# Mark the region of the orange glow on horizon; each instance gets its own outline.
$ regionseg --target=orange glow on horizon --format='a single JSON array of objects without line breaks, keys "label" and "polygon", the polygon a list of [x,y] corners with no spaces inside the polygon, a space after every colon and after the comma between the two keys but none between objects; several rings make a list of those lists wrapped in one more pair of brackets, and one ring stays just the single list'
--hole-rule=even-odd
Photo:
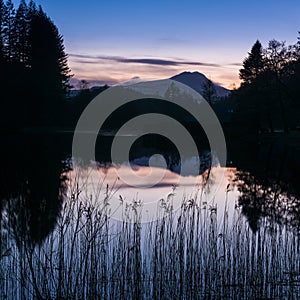
[{"label": "orange glow on horizon", "polygon": [[166,79],[185,71],[194,72],[199,72],[203,74],[208,78],[226,88],[231,89],[239,87],[240,83],[240,80],[238,75],[240,67],[238,66],[219,66],[215,67],[205,66],[191,66],[187,65],[177,66],[152,65],[132,63],[105,62],[101,63],[84,63],[71,59],[70,59],[69,64],[75,78],[80,79],[84,79],[88,81],[99,81],[104,82],[110,85],[114,83],[118,83],[131,80],[133,78],[137,77],[141,80],[151,80]]}]

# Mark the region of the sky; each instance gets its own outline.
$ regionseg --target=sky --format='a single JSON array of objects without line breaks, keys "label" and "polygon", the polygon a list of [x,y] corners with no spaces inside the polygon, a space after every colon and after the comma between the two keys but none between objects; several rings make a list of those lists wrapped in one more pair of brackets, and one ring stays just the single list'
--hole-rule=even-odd
[{"label": "sky", "polygon": [[300,30],[300,0],[279,1],[275,0],[230,1],[198,0],[183,1],[173,0],[155,0],[151,1],[139,0],[128,1],[102,0],[77,1],[45,0],[37,0],[36,3],[41,5],[57,26],[64,39],[66,50],[69,56],[69,65],[75,78],[87,80],[91,82],[112,84],[138,77],[143,80],[168,78],[184,71],[199,71],[212,80],[228,88],[239,85],[239,70],[244,59],[254,43],[258,38],[265,47],[270,39],[276,39],[291,44],[296,43],[298,34]]}]

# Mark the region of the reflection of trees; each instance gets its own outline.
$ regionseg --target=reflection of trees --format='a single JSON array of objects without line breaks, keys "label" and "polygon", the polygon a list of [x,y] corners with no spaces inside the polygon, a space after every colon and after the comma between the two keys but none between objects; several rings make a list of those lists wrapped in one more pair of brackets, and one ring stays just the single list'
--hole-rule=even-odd
[{"label": "reflection of trees", "polygon": [[238,205],[242,207],[242,212],[248,220],[249,224],[253,231],[256,231],[259,227],[262,218],[266,218],[266,219],[270,225],[275,222],[278,224],[284,224],[294,230],[299,231],[300,227],[300,199],[295,196],[288,193],[283,183],[265,179],[261,181],[248,172],[238,172],[236,177],[238,189],[241,193],[238,200]]},{"label": "reflection of trees", "polygon": [[53,137],[43,137],[39,135],[29,136],[17,136],[11,137],[2,137],[3,147],[1,150],[0,193],[2,220],[3,227],[12,232],[17,244],[21,239],[34,244],[41,242],[54,227],[60,209],[62,197],[61,197],[64,192],[64,180],[61,175],[62,171],[61,156],[58,152],[59,146]]}]

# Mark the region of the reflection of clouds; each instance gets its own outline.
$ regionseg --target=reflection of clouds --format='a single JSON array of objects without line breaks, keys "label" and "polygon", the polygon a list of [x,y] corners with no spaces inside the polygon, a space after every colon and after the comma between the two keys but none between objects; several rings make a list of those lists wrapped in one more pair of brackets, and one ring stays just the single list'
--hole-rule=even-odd
[{"label": "reflection of clouds", "polygon": [[[84,173],[82,170],[74,170],[69,172],[70,177],[74,177],[81,173],[81,177],[86,179],[91,185],[95,186],[100,182],[111,187],[114,186],[120,194],[123,191],[130,191],[130,195],[138,190],[149,190],[149,188],[144,188],[140,186],[138,181],[134,182],[135,177],[145,177],[145,184],[147,184],[147,176],[159,174],[162,172],[162,168],[139,166],[135,165],[131,167],[127,166],[122,166],[123,173],[127,171],[126,176],[130,178],[131,186],[121,180],[118,174],[118,168],[112,166],[106,167],[102,167],[95,169],[90,169]],[[163,169],[164,175],[161,181],[151,188],[151,194],[156,189],[160,190],[165,187],[168,192],[169,190],[180,181],[181,186],[193,189],[195,188],[195,182],[200,186],[207,183],[206,173],[196,176],[183,176],[167,169]],[[235,175],[235,169],[228,168],[225,173],[225,175],[221,184],[220,189],[222,192],[226,191],[227,184],[231,182]],[[211,184],[219,184],[212,181],[217,175],[217,173],[222,171],[222,168],[214,167],[211,170],[210,175],[212,179]]]},{"label": "reflection of clouds", "polygon": [[[239,195],[238,191],[232,184],[232,179],[235,175],[236,169],[226,169],[224,176],[221,183],[212,181],[208,183],[205,177],[201,175],[195,176],[182,176],[169,170],[163,169],[164,175],[160,182],[153,187],[147,188],[138,185],[134,186],[128,185],[121,180],[118,175],[117,168],[111,166],[109,167],[104,167],[81,169],[76,169],[68,173],[68,177],[71,178],[70,182],[77,183],[79,190],[83,190],[86,197],[100,204],[108,190],[110,195],[109,200],[109,207],[113,213],[115,219],[120,219],[122,214],[120,210],[120,199],[124,202],[129,205],[135,200],[141,202],[143,213],[143,221],[149,220],[153,217],[157,216],[159,209],[159,205],[161,200],[169,201],[172,197],[173,201],[180,201],[173,207],[178,210],[183,201],[187,201],[191,199],[202,208],[212,206],[217,207],[218,211],[223,212],[226,205],[229,205],[228,210],[230,216],[234,215],[234,206]],[[161,173],[162,169],[158,168],[140,167],[135,166],[134,169],[138,176],[145,176],[145,181],[150,172]],[[211,177],[216,178],[218,173],[222,173],[224,169],[217,167],[211,169]],[[132,176],[132,168],[124,166],[127,170],[128,176]],[[219,187],[213,197],[211,193],[214,185]],[[222,218],[223,214],[221,212],[218,216],[219,222]],[[231,186],[230,193],[227,193],[229,184]],[[227,204],[224,202],[227,197]],[[176,184],[180,181],[180,186]]]}]

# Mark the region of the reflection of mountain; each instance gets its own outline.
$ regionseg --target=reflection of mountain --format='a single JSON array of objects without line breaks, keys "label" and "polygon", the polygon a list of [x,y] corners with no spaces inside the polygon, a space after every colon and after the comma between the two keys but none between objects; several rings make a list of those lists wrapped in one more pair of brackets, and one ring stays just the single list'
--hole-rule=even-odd
[{"label": "reflection of mountain", "polygon": [[[192,88],[196,91],[202,95],[203,93],[203,86],[208,82],[208,78],[203,74],[198,72],[192,72],[194,73],[188,72],[184,72],[170,78],[170,79],[175,80],[184,84]],[[223,87],[216,83],[213,83],[215,87],[217,97],[224,97],[229,95],[231,91]]]}]

